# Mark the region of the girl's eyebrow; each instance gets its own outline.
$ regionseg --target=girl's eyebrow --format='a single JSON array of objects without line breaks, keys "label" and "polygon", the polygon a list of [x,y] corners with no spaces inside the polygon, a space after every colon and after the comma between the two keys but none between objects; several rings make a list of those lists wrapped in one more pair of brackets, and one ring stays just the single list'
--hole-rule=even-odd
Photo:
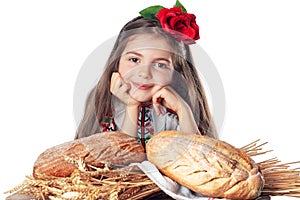
[{"label": "girl's eyebrow", "polygon": [[169,64],[170,64],[170,60],[165,58],[156,58],[155,61],[160,61],[161,60],[165,61]]},{"label": "girl's eyebrow", "polygon": [[138,56],[143,57],[143,55],[137,52],[131,51],[129,51],[124,54],[125,55],[130,54],[134,54]]},{"label": "girl's eyebrow", "polygon": [[[143,55],[137,52],[131,51],[129,51],[125,53],[125,55],[129,54],[133,54],[139,56],[139,57],[143,57]],[[170,60],[166,58],[162,57],[159,57],[154,59],[155,61],[162,60],[167,62],[170,63]]]}]

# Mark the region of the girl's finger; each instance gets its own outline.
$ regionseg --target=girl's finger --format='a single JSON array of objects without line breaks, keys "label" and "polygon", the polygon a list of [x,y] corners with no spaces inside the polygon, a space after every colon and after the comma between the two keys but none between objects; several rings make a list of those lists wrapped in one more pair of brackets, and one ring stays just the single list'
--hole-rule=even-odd
[{"label": "girl's finger", "polygon": [[165,109],[162,105],[159,105],[160,112],[163,116],[164,115],[166,114]]},{"label": "girl's finger", "polygon": [[111,86],[111,88],[110,89],[113,94],[116,94],[121,86],[121,80],[117,78],[115,78],[112,83]]},{"label": "girl's finger", "polygon": [[160,113],[160,109],[159,106],[161,105],[154,103],[153,102],[153,107],[156,114],[158,115],[162,114]]},{"label": "girl's finger", "polygon": [[[178,111],[178,107],[180,102],[180,99],[176,92],[171,88],[167,87],[164,87],[155,94],[154,94],[152,99],[153,103],[157,103],[160,104],[165,107],[173,110],[176,112]],[[164,111],[160,111],[163,113],[164,113]]]},{"label": "girl's finger", "polygon": [[161,94],[162,96],[161,91],[159,91],[153,95],[152,98],[152,103],[155,104],[161,104],[162,97]]},{"label": "girl's finger", "polygon": [[165,114],[165,110],[163,104],[162,106],[163,97],[162,99],[162,95],[159,91],[158,93],[154,94],[152,98],[152,100],[153,106],[155,110],[158,115],[160,114],[164,115]]},{"label": "girl's finger", "polygon": [[123,79],[119,73],[118,72],[114,72],[113,75],[116,80],[120,80],[121,82],[121,84],[125,84],[125,83]]},{"label": "girl's finger", "polygon": [[124,93],[129,94],[127,93],[130,88],[130,85],[125,83],[121,84],[123,83],[120,83],[120,88],[119,86],[118,90],[120,94],[126,94]]},{"label": "girl's finger", "polygon": [[110,90],[113,94],[114,89],[116,84],[117,74],[118,73],[114,72],[111,77]]},{"label": "girl's finger", "polygon": [[116,72],[112,74],[111,83],[110,91],[114,94],[116,95],[121,87],[122,87],[123,84],[125,84],[122,79],[119,73],[117,72]]}]

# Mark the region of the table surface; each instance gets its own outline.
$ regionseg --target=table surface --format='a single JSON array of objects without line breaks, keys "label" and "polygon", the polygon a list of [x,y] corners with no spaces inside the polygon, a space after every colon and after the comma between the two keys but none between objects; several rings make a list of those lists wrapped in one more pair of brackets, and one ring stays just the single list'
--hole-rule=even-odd
[{"label": "table surface", "polygon": [[[149,196],[149,197],[144,198],[144,200],[172,200],[174,199],[168,196],[164,193],[161,191],[159,192],[158,192]],[[7,197],[6,200],[37,200],[33,197],[28,195],[21,194],[15,193],[17,194],[12,194],[12,195]],[[268,200],[272,199],[269,197],[264,196],[265,197],[260,197],[255,200]],[[45,200],[49,200],[48,198]]]},{"label": "table surface", "polygon": [[[154,194],[153,194],[146,198],[143,199],[146,200],[171,200],[174,199],[168,196],[164,193],[161,191]],[[35,200],[35,198],[29,195],[27,195],[15,193],[7,197],[6,200]],[[276,200],[299,200],[300,198],[293,197],[281,196],[274,196],[270,197],[260,197],[255,200],[271,200],[269,199]],[[50,199],[45,199],[48,200]]]},{"label": "table surface", "polygon": [[[144,200],[172,200],[174,199],[170,197],[161,191],[162,192],[158,192],[149,196],[149,197],[144,198]],[[15,193],[16,194],[13,194],[7,197],[6,200],[35,200],[37,199],[29,195],[27,195]],[[49,200],[48,198],[45,200]]]}]

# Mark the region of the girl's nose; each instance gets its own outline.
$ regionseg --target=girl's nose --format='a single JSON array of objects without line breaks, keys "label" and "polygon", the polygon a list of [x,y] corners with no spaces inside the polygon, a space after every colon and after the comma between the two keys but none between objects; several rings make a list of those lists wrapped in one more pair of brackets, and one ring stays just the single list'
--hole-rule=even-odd
[{"label": "girl's nose", "polygon": [[141,65],[143,66],[139,66],[138,75],[140,77],[146,79],[151,79],[152,75],[151,74],[151,65]]}]

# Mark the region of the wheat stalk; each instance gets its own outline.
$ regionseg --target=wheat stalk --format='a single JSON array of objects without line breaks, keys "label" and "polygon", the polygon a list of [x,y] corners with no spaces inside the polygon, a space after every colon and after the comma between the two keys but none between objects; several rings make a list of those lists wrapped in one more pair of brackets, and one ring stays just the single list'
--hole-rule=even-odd
[{"label": "wheat stalk", "polygon": [[[262,191],[262,195],[281,196],[285,196],[300,197],[300,168],[292,168],[292,166],[296,164],[300,164],[300,161],[288,163],[281,163],[281,161],[276,158],[272,158],[267,160],[257,163],[260,169],[265,181],[264,187]],[[251,157],[268,153],[273,150],[263,151],[262,147],[268,143],[266,142],[258,145],[259,140],[257,140],[241,148],[245,153]]]},{"label": "wheat stalk", "polygon": [[10,190],[5,193],[13,193],[18,192],[18,193],[30,195],[38,199],[44,199],[47,197],[51,200],[71,200],[84,199],[88,200],[103,199],[117,200],[115,199],[140,199],[161,190],[141,171],[134,171],[135,167],[126,167],[118,169],[113,169],[107,165],[102,168],[98,168],[90,165],[86,165],[81,159],[77,161],[73,159],[67,158],[65,159],[77,166],[77,169],[72,173],[70,177],[54,177],[41,174],[37,174],[37,178],[30,176],[26,176],[26,179],[22,183],[11,190]]}]

